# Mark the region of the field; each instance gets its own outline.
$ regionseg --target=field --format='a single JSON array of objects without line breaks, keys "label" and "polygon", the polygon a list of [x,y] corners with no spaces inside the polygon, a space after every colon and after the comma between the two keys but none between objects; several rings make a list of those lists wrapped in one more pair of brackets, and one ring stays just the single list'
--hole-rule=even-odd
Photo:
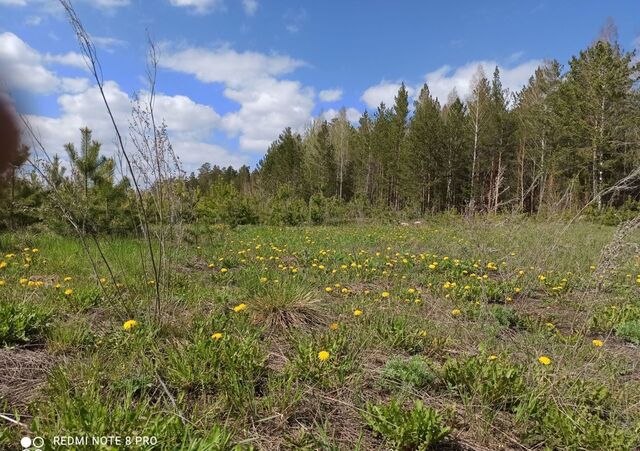
[{"label": "field", "polygon": [[140,266],[144,244],[134,240],[109,238],[102,243],[115,277],[99,264],[99,284],[80,244],[74,239],[41,234],[11,234],[0,239],[0,449],[15,449],[22,435],[44,436],[47,449],[54,449],[53,436],[147,436],[152,441],[136,449],[402,449],[633,449],[640,446],[640,235],[586,222],[547,222],[505,216],[471,220],[441,216],[418,224],[280,228],[255,226],[216,230],[181,248],[171,261],[171,297],[162,300],[160,317],[155,314],[154,290],[148,267]]}]

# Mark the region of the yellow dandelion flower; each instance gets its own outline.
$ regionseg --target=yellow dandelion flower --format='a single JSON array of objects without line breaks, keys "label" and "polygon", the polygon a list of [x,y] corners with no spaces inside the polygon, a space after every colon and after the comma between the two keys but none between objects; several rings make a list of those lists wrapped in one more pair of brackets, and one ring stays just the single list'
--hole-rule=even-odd
[{"label": "yellow dandelion flower", "polygon": [[385,291],[386,292],[382,292],[381,295],[384,298],[386,298],[390,296],[390,293]]},{"label": "yellow dandelion flower", "polygon": [[233,308],[234,312],[239,313],[245,310],[246,310],[247,306],[246,304],[242,303],[234,307]]},{"label": "yellow dandelion flower", "polygon": [[541,356],[538,358],[538,362],[546,366],[546,365],[550,365],[552,362],[552,361],[549,357],[545,356]]},{"label": "yellow dandelion flower", "polygon": [[593,341],[592,339],[592,344],[596,347],[602,347],[604,343],[600,340],[598,339],[594,339]]},{"label": "yellow dandelion flower", "polygon": [[428,336],[427,335],[427,331],[425,330],[420,330],[419,332],[419,336],[424,337]]},{"label": "yellow dandelion flower", "polygon": [[73,293],[73,289],[69,288],[65,290],[64,293],[65,296],[71,296]]},{"label": "yellow dandelion flower", "polygon": [[216,341],[220,340],[223,336],[224,335],[220,332],[216,332],[211,335],[211,339]]},{"label": "yellow dandelion flower", "polygon": [[266,283],[268,280],[268,278],[266,277],[261,277],[260,280],[261,283]]},{"label": "yellow dandelion flower", "polygon": [[228,269],[223,267],[223,268],[220,269],[220,273],[224,273],[228,272]]},{"label": "yellow dandelion flower", "polygon": [[452,316],[458,316],[462,314],[460,313],[462,313],[460,309],[453,309],[451,312]]},{"label": "yellow dandelion flower", "polygon": [[330,357],[330,356],[329,352],[323,350],[318,353],[318,359],[321,361],[325,361],[329,359]]},{"label": "yellow dandelion flower", "polygon": [[330,293],[333,291],[333,288],[328,286],[329,287],[325,287],[325,292]]},{"label": "yellow dandelion flower", "polygon": [[339,323],[334,322],[329,325],[329,328],[332,330],[338,330],[340,326]]},{"label": "yellow dandelion flower", "polygon": [[8,265],[5,261],[1,261],[0,264],[0,269],[6,268]]},{"label": "yellow dandelion flower", "polygon": [[131,319],[124,322],[123,326],[123,330],[128,331],[138,326],[138,322],[135,320]]},{"label": "yellow dandelion flower", "polygon": [[359,316],[363,314],[363,311],[359,309],[355,309],[353,313],[355,317],[356,316]]},{"label": "yellow dandelion flower", "polygon": [[63,281],[66,282],[68,282],[72,280],[72,277],[68,276],[64,277]]},{"label": "yellow dandelion flower", "polygon": [[7,285],[6,284],[6,283],[5,281],[0,279],[0,287],[3,286]]}]

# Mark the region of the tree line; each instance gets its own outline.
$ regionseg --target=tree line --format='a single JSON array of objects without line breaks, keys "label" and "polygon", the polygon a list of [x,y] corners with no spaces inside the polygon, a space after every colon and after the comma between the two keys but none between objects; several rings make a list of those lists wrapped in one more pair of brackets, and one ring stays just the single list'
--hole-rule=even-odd
[{"label": "tree line", "polygon": [[[411,106],[405,83],[400,86],[393,105],[380,104],[374,112],[364,111],[356,124],[350,122],[344,109],[332,120],[315,119],[300,133],[286,128],[255,167],[225,168],[205,164],[189,176],[177,175],[154,182],[166,184],[173,194],[171,202],[184,204],[170,210],[187,221],[226,222],[234,225],[259,222],[294,224],[309,221],[317,223],[388,214],[414,217],[437,212],[483,213],[514,212],[528,213],[576,211],[588,205],[594,210],[638,203],[640,160],[640,66],[634,52],[623,50],[615,40],[602,38],[572,58],[565,69],[557,60],[544,62],[517,93],[504,88],[497,66],[490,77],[478,68],[465,99],[453,91],[442,105],[425,83]],[[69,165],[69,174],[57,155],[36,171],[18,170],[29,153],[25,146],[7,171],[0,177],[1,203],[0,223],[6,228],[53,222],[61,216],[54,211],[65,198],[79,228],[123,233],[135,227],[134,195],[127,177],[116,177],[116,159],[101,156],[101,144],[93,140],[89,129],[82,129],[79,148],[69,143],[64,149]],[[150,210],[154,210],[154,185],[145,188]],[[58,203],[47,202],[54,195]]]}]

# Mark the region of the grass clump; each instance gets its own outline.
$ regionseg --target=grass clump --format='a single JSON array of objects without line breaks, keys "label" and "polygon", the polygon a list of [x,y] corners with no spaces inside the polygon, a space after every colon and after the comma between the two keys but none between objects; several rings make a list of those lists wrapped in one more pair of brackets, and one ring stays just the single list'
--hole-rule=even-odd
[{"label": "grass clump", "polygon": [[615,330],[617,335],[625,340],[635,344],[640,344],[640,320],[628,320],[630,321],[625,321],[617,325]]},{"label": "grass clump", "polygon": [[413,356],[409,358],[395,357],[387,361],[382,371],[382,376],[383,384],[389,386],[400,386],[401,388],[420,389],[428,386],[436,381],[438,374],[434,371],[432,362],[426,358],[421,356]]},{"label": "grass clump", "polygon": [[412,408],[406,409],[396,400],[392,400],[389,404],[368,404],[363,415],[365,421],[370,428],[384,439],[392,449],[405,451],[414,450],[422,451],[427,450],[444,441],[452,430],[445,425],[441,416],[434,408],[424,406],[421,400],[416,401]]},{"label": "grass clump", "polygon": [[0,301],[0,346],[3,347],[37,342],[43,337],[50,323],[51,313],[52,312],[23,303],[17,302]]},{"label": "grass clump", "polygon": [[516,406],[518,402],[527,389],[524,377],[524,369],[520,366],[511,364],[496,356],[489,356],[479,355],[462,360],[458,359],[450,359],[443,366],[441,374],[442,379],[448,389],[456,392],[466,399],[479,399],[492,408],[509,410]]}]

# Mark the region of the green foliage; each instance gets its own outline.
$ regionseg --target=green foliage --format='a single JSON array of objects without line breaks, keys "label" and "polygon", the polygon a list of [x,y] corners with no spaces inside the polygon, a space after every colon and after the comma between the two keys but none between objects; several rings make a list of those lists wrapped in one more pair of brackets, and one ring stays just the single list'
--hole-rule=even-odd
[{"label": "green foliage", "polygon": [[622,338],[628,341],[636,344],[640,344],[640,320],[630,320],[619,323],[616,327],[616,334]]},{"label": "green foliage", "polygon": [[168,384],[185,391],[196,395],[204,393],[217,393],[223,395],[227,405],[237,410],[249,407],[253,402],[265,371],[264,364],[267,356],[260,342],[258,332],[244,327],[226,332],[219,340],[211,337],[218,330],[215,324],[208,329],[202,326],[196,328],[189,340],[177,342],[167,349],[165,371]]},{"label": "green foliage", "polygon": [[578,450],[582,449],[605,450],[633,450],[638,443],[638,436],[634,437],[629,431],[620,428],[612,422],[591,413],[589,408],[585,406],[560,406],[551,401],[535,401],[532,405],[528,405],[527,419],[534,422],[533,427],[529,425],[527,434],[529,443],[544,443],[547,449],[563,449]]},{"label": "green foliage", "polygon": [[[46,400],[35,405],[34,409],[38,416],[30,426],[33,433],[47,438],[59,435],[101,437],[117,435],[121,437],[153,437],[157,439],[155,443],[146,445],[143,449],[156,450],[232,450],[231,436],[224,428],[216,424],[212,425],[204,432],[198,431],[189,423],[185,423],[179,416],[163,410],[162,406],[157,405],[147,393],[135,394],[129,390],[122,396],[113,396],[101,391],[100,385],[95,383],[77,384],[62,370],[56,370],[50,380],[49,395]],[[119,449],[119,446],[112,446],[107,449]]]},{"label": "green foliage", "polygon": [[439,413],[431,407],[427,407],[419,400],[415,402],[412,408],[405,410],[398,401],[392,400],[388,405],[367,404],[366,411],[363,416],[367,424],[373,431],[382,436],[393,449],[402,451],[417,450],[422,451],[430,449],[444,441],[450,433],[451,429],[445,425]]},{"label": "green foliage", "polygon": [[223,223],[235,227],[239,225],[254,224],[258,222],[257,210],[252,199],[242,194],[231,184],[227,182],[220,181],[213,184],[206,196],[201,197],[196,207],[197,214],[198,218],[210,224]]},{"label": "green foliage", "polygon": [[442,379],[449,389],[457,392],[464,397],[472,399],[476,398],[494,408],[510,410],[515,406],[526,391],[527,387],[524,377],[524,368],[503,361],[503,357],[492,359],[483,355],[479,355],[464,360],[450,359],[443,365],[441,373]]},{"label": "green foliage", "polygon": [[287,184],[280,186],[275,196],[270,203],[270,211],[268,223],[272,225],[280,225],[295,226],[303,223],[307,218],[307,205],[302,200],[298,198],[292,186]]},{"label": "green foliage", "polygon": [[50,323],[51,315],[50,311],[21,302],[13,302],[7,299],[0,301],[0,346],[9,346],[36,342],[42,338]]},{"label": "green foliage", "polygon": [[382,377],[383,383],[391,385],[399,385],[402,387],[407,386],[413,389],[421,389],[435,382],[437,378],[437,373],[433,368],[433,363],[424,357],[420,356],[413,356],[407,359],[400,357],[393,357],[386,363],[382,371]]}]

